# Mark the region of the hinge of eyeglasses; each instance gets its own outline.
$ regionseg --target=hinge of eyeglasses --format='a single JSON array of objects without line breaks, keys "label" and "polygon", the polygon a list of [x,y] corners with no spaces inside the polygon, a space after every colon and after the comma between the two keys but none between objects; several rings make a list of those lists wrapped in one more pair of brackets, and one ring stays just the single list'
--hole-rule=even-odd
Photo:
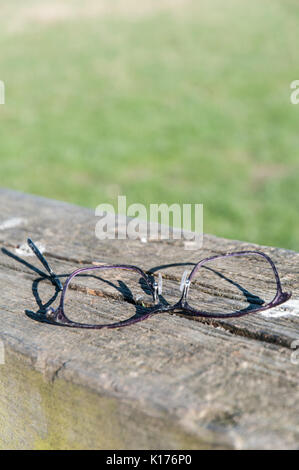
[{"label": "hinge of eyeglasses", "polygon": [[190,285],[190,281],[191,280],[187,279],[188,271],[184,271],[184,272],[181,279],[180,287],[180,291],[183,293],[182,298],[184,300],[186,300],[186,296],[187,297]]},{"label": "hinge of eyeglasses", "polygon": [[49,276],[51,280],[57,287],[61,292],[63,289],[62,285],[58,277],[54,272],[47,261],[38,248],[33,241],[29,238],[27,240],[28,245],[43,265],[50,275],[51,276]]}]

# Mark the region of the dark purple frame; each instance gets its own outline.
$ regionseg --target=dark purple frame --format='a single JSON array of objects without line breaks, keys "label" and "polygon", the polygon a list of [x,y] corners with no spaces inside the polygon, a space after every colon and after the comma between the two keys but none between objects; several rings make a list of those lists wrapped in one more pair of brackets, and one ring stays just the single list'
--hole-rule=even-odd
[{"label": "dark purple frame", "polygon": [[[47,262],[34,243],[29,239],[28,244],[46,268],[50,275],[51,280],[62,292],[59,307],[55,310],[50,307],[46,310],[45,319],[55,324],[60,325],[77,328],[95,329],[124,327],[144,320],[152,315],[164,312],[169,312],[179,310],[187,316],[211,318],[233,318],[264,311],[277,306],[285,302],[291,297],[291,293],[283,292],[278,272],[274,263],[269,256],[262,252],[256,251],[242,251],[213,256],[200,260],[194,267],[185,282],[182,294],[180,300],[173,305],[163,305],[158,296],[158,283],[152,282],[150,277],[143,270],[136,266],[132,265],[105,265],[80,268],[73,272],[67,279],[63,288],[59,280]],[[218,313],[212,314],[208,312],[194,309],[187,302],[189,288],[194,277],[199,268],[208,262],[213,260],[227,257],[252,255],[253,254],[261,256],[269,262],[274,273],[277,289],[274,298],[267,304],[254,309],[248,308],[231,313],[224,314]],[[122,269],[135,272],[143,278],[151,292],[155,306],[149,308],[145,314],[122,321],[109,324],[92,324],[75,322],[71,320],[65,315],[64,308],[64,303],[65,297],[69,284],[76,275],[89,271],[101,270],[104,269]]]}]

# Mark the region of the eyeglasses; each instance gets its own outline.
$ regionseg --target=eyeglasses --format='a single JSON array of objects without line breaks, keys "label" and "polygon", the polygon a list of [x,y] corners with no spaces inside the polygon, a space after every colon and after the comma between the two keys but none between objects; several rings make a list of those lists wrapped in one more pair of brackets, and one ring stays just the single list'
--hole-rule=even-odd
[{"label": "eyeglasses", "polygon": [[[213,256],[203,259],[195,265],[188,276],[188,271],[184,271],[179,288],[180,297],[177,302],[170,304],[166,301],[163,295],[163,283],[166,282],[166,291],[172,295],[176,284],[171,277],[163,279],[160,272],[157,279],[152,273],[146,273],[137,266],[121,264],[105,265],[95,265],[78,269],[70,274],[63,287],[60,280],[32,240],[28,239],[29,246],[48,272],[47,276],[61,293],[60,303],[57,309],[48,306],[44,314],[44,320],[59,325],[76,328],[96,329],[124,327],[144,320],[153,315],[164,312],[173,312],[178,311],[185,315],[193,317],[216,318],[233,318],[264,311],[277,306],[285,302],[291,297],[291,293],[283,292],[280,279],[275,264],[268,255],[259,251],[240,251]],[[81,307],[88,318],[94,314],[98,320],[99,312],[105,296],[109,298],[123,299],[139,308],[139,314],[127,319],[111,323],[100,324],[98,321],[85,323],[77,320],[76,313]],[[74,291],[84,299],[74,299]],[[117,295],[111,296],[111,290],[116,291]],[[239,263],[235,262],[236,257],[240,258]],[[104,293],[105,289],[109,291]]]}]

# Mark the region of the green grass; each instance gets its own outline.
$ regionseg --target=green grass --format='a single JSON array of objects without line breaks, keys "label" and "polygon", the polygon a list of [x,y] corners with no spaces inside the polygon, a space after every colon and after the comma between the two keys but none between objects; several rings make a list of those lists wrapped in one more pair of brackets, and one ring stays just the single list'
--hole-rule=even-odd
[{"label": "green grass", "polygon": [[[75,15],[78,4],[75,0],[58,3],[73,6],[72,15],[48,22],[38,19],[30,20],[21,9],[22,3],[15,0],[6,7],[0,21],[0,78],[6,83],[6,104],[0,107],[0,185],[93,207],[103,202],[116,204],[118,194],[126,195],[128,203],[204,203],[204,231],[217,235],[298,250],[299,217],[298,152],[299,106],[290,105],[290,82],[299,78],[298,61],[298,30],[299,4],[293,0],[255,0],[201,1],[187,2],[184,8],[162,9],[155,8],[137,15],[132,7],[124,14],[117,10],[113,14]],[[36,6],[39,2],[32,0],[25,5]]]}]

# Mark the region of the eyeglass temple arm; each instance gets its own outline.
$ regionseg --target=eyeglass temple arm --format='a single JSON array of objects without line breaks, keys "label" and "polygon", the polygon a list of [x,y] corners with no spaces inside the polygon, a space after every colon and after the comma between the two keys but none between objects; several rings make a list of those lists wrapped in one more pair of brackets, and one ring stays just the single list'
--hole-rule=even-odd
[{"label": "eyeglass temple arm", "polygon": [[38,248],[30,238],[29,239],[28,237],[27,242],[29,246],[40,261],[50,275],[50,277],[52,281],[57,287],[61,292],[63,288],[63,287],[59,279],[50,266],[47,261]]}]

